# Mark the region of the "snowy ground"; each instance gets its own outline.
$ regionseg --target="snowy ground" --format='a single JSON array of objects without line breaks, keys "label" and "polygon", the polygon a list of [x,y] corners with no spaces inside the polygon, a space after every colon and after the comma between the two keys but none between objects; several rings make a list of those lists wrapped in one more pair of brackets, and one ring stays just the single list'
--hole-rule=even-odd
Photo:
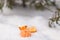
[{"label": "snowy ground", "polygon": [[[60,30],[57,29],[51,28],[48,27],[48,19],[54,13],[46,10],[45,11],[36,11],[36,10],[31,10],[31,9],[29,10],[29,9],[21,9],[21,8],[19,9],[18,7],[17,9],[9,10],[7,11],[7,8],[4,10],[4,13],[0,13],[0,40],[60,40]],[[33,26],[36,26],[37,29],[38,31],[32,35],[32,37],[29,37],[29,38],[22,38],[20,36],[19,33],[20,32],[18,28],[20,25],[28,25],[30,26],[33,25]],[[8,13],[6,14],[6,13]],[[8,15],[7,15],[8,14]]]}]

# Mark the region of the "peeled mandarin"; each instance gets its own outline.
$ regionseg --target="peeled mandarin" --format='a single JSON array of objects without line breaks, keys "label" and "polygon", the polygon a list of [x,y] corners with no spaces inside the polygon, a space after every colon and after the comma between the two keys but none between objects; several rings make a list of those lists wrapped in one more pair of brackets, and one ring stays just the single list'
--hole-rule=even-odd
[{"label": "peeled mandarin", "polygon": [[28,30],[32,33],[36,32],[38,30],[34,27],[29,27]]},{"label": "peeled mandarin", "polygon": [[21,30],[26,30],[27,28],[27,26],[25,25],[18,28]]},{"label": "peeled mandarin", "polygon": [[26,30],[22,31],[21,31],[20,35],[22,36],[20,37],[30,37],[31,35],[32,34],[28,31]]}]

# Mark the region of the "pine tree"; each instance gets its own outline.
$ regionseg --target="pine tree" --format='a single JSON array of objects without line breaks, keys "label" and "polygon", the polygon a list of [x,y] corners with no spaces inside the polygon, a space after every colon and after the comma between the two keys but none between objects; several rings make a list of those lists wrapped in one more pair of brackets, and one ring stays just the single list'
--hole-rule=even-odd
[{"label": "pine tree", "polygon": [[0,10],[3,11],[2,9],[4,5],[4,0],[0,0]]},{"label": "pine tree", "polygon": [[9,8],[13,8],[14,4],[15,4],[15,0],[7,0],[7,5]]}]

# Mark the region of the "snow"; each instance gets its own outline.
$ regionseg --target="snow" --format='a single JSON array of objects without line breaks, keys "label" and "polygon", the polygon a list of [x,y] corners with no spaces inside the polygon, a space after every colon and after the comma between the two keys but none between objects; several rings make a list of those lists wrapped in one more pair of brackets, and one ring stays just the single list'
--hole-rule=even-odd
[{"label": "snow", "polygon": [[[5,12],[5,13],[0,13],[0,40],[60,40],[60,30],[59,30],[55,28],[56,29],[52,28],[49,28],[48,23],[48,21],[49,17],[54,13],[47,10],[43,11],[32,10],[34,9],[31,10],[30,8],[30,10],[28,9],[19,8],[21,9],[17,8],[14,8],[16,9],[12,9],[12,11],[8,12],[10,10],[8,8],[7,10],[9,10]],[[22,25],[35,26],[36,26],[37,30],[37,32],[31,35],[33,36],[26,38],[22,38],[20,35],[20,30],[17,28]],[[8,14],[4,14],[7,13],[10,13]]]}]

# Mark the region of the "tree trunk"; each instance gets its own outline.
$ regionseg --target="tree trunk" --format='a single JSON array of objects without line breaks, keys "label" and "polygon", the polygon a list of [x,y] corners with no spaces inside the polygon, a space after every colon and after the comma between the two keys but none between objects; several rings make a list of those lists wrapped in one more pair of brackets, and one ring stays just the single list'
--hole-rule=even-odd
[{"label": "tree trunk", "polygon": [[22,0],[23,4],[23,7],[26,7],[25,0]]}]

